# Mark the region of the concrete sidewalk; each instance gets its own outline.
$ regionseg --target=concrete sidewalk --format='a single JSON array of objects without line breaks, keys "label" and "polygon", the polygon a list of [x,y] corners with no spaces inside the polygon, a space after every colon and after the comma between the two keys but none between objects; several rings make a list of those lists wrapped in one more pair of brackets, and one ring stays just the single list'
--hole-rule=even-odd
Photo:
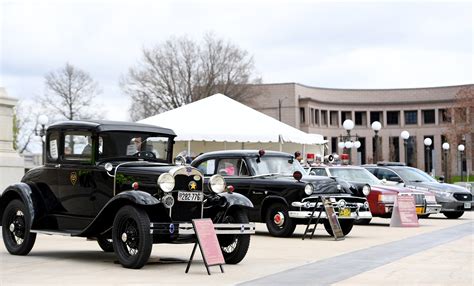
[{"label": "concrete sidewalk", "polygon": [[[207,284],[226,285],[233,285],[250,281],[251,285],[259,285],[257,280],[329,260],[340,256],[347,255],[350,268],[334,265],[320,274],[305,271],[298,273],[304,278],[310,277],[311,285],[321,285],[327,283],[318,283],[319,276],[334,276],[339,273],[351,272],[350,277],[339,276],[331,281],[337,285],[398,284],[403,285],[421,284],[456,285],[473,285],[473,235],[469,232],[460,238],[439,242],[439,235],[448,233],[457,227],[462,228],[470,225],[472,233],[473,213],[467,213],[459,220],[447,220],[441,214],[429,219],[420,220],[420,228],[388,228],[389,219],[374,218],[374,223],[368,226],[356,226],[344,241],[336,241],[326,234],[323,226],[319,225],[314,239],[301,241],[304,226],[299,226],[295,235],[290,238],[275,238],[268,235],[265,225],[257,224],[258,234],[253,236],[247,257],[238,265],[224,265],[225,273],[221,274],[218,268],[212,268],[212,275],[208,276],[199,254],[196,256],[189,273],[185,275],[186,262],[192,250],[192,245],[154,245],[152,256],[148,265],[140,270],[123,269],[116,261],[114,254],[103,253],[95,242],[79,238],[38,235],[36,244],[29,256],[12,256],[7,253],[2,242],[0,246],[0,285],[62,285],[66,284],[81,285],[89,284],[120,285],[174,285],[178,284],[201,285]],[[383,253],[383,247],[414,240],[418,237],[430,247],[415,249],[417,244],[411,245],[411,250],[392,260],[388,260],[370,269],[364,269],[359,273],[351,270],[362,265],[359,260],[350,256],[358,251],[369,252],[379,247]]]}]

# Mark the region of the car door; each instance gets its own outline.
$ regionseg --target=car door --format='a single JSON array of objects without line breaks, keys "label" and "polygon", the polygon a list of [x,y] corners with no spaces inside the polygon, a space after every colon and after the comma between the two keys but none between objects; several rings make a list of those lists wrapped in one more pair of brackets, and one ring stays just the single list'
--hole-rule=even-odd
[{"label": "car door", "polygon": [[378,168],[376,177],[380,179],[381,180],[386,180],[387,184],[392,185],[397,185],[401,183],[403,184],[403,180],[393,171],[385,168]]},{"label": "car door", "polygon": [[84,218],[82,222],[78,221],[70,226],[73,228],[80,228],[89,222],[89,218],[94,216],[94,200],[92,194],[96,187],[94,176],[94,172],[96,168],[92,163],[94,152],[91,151],[92,135],[90,131],[79,131],[67,131],[63,133],[62,138],[63,151],[61,158],[61,166],[58,170],[58,188],[60,200],[62,205],[65,209],[67,215],[77,217],[77,219]]}]

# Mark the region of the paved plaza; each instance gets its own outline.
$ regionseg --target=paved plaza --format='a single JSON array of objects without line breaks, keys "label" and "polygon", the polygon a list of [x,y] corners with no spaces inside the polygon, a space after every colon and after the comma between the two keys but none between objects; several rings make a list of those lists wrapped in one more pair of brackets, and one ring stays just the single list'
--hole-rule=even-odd
[{"label": "paved plaza", "polygon": [[176,285],[334,285],[473,285],[474,226],[472,213],[467,213],[459,220],[449,220],[440,215],[421,220],[419,228],[390,228],[388,219],[374,218],[373,223],[367,226],[356,226],[344,241],[334,241],[320,225],[313,240],[301,240],[304,227],[300,225],[292,238],[276,238],[269,236],[264,224],[257,224],[257,234],[253,236],[248,254],[241,264],[224,266],[225,273],[221,274],[218,267],[211,268],[212,275],[208,276],[200,256],[197,255],[189,273],[185,274],[186,262],[192,250],[192,245],[155,245],[149,263],[141,270],[126,269],[116,262],[115,255],[102,252],[96,242],[83,239],[58,236],[38,235],[35,247],[28,256],[13,256],[8,254],[2,242],[0,248],[0,285]]}]

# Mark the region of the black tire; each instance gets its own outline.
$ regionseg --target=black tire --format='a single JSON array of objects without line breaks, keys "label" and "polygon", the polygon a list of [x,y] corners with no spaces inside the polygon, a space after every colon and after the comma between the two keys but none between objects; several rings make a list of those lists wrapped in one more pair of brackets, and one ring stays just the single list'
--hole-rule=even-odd
[{"label": "black tire", "polygon": [[288,207],[282,203],[277,202],[272,204],[266,209],[265,221],[269,232],[272,236],[281,237],[288,237],[292,235],[296,227],[296,223],[289,217],[288,212]]},{"label": "black tire", "polygon": [[31,233],[31,227],[30,223],[31,219],[31,215],[28,209],[22,201],[18,200],[12,200],[7,206],[3,214],[2,225],[2,234],[4,243],[7,250],[10,254],[17,255],[27,255],[33,247],[36,239],[36,233]]},{"label": "black tire", "polygon": [[[249,248],[250,242],[250,234],[232,234],[230,235],[218,235],[219,244],[220,244],[223,256],[225,260],[226,264],[237,264],[244,259],[246,255]],[[223,219],[223,223],[250,223],[247,215],[244,211],[240,209],[236,209],[229,214]]]},{"label": "black tire", "polygon": [[355,220],[354,224],[361,225],[369,225],[372,219],[373,218],[368,218],[370,219],[359,219]]},{"label": "black tire", "polygon": [[150,232],[150,222],[148,214],[144,210],[131,206],[123,206],[117,213],[114,220],[112,232],[113,247],[119,261],[123,267],[127,268],[138,269],[143,267],[147,262],[150,256],[153,242]]},{"label": "black tire", "polygon": [[461,217],[464,213],[464,211],[455,211],[451,212],[443,212],[444,215],[449,219],[457,219]]},{"label": "black tire", "polygon": [[114,252],[113,243],[112,239],[109,237],[104,236],[101,236],[97,237],[97,242],[100,247],[103,251],[108,253],[113,252]]},{"label": "black tire", "polygon": [[[348,235],[352,229],[354,224],[354,220],[352,219],[342,219],[338,221],[340,222],[339,223],[344,236]],[[330,225],[330,222],[327,220],[324,221],[324,226],[326,230],[329,235],[333,236],[333,232]]]},{"label": "black tire", "polygon": [[431,215],[429,214],[425,214],[421,215],[418,215],[418,218],[427,218]]}]

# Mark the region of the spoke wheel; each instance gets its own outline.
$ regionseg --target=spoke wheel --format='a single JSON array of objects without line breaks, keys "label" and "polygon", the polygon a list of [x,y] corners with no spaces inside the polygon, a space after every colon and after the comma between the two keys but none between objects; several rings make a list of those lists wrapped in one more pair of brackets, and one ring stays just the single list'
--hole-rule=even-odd
[{"label": "spoke wheel", "polygon": [[269,231],[272,236],[281,237],[288,237],[292,235],[296,227],[296,223],[289,217],[288,212],[288,208],[285,204],[277,202],[279,203],[274,203],[269,206],[267,210],[265,219],[267,227]]},{"label": "spoke wheel", "polygon": [[152,238],[150,232],[150,221],[148,215],[144,210],[130,206],[123,206],[118,212],[114,220],[112,241],[113,239],[113,247],[120,262],[124,267],[137,269],[143,267],[148,260],[152,249]]},{"label": "spoke wheel", "polygon": [[18,200],[12,200],[7,206],[3,215],[2,224],[2,234],[4,243],[9,253],[16,255],[27,255],[33,247],[36,239],[36,233],[30,233],[31,227],[30,223],[31,219],[31,216],[28,210],[22,201]]},{"label": "spoke wheel", "polygon": [[[247,253],[249,247],[250,241],[250,234],[231,234],[229,235],[218,235],[218,238],[225,261],[228,264],[236,264],[243,260]],[[245,212],[240,209],[235,210],[224,218],[223,223],[245,223],[245,224],[249,222],[248,218]]]}]

